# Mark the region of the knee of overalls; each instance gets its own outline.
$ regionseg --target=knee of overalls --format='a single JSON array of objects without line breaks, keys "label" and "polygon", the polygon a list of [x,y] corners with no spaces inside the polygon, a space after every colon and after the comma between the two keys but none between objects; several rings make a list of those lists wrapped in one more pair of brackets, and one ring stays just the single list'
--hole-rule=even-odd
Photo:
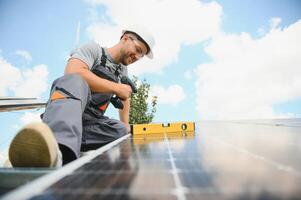
[{"label": "knee of overalls", "polygon": [[[52,85],[50,99],[51,101],[59,99],[68,98],[79,100],[83,103],[81,104],[85,104],[90,100],[91,96],[91,92],[89,87],[87,83],[80,75],[76,74],[67,74],[55,80]],[[85,107],[84,105],[82,106]]]}]

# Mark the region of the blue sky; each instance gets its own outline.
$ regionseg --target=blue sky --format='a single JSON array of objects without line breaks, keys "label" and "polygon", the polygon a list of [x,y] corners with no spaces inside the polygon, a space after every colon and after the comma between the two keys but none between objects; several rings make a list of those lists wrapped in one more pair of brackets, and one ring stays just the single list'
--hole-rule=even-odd
[{"label": "blue sky", "polygon": [[[296,52],[300,52],[301,2],[297,0],[250,0],[236,1],[232,0],[206,1],[189,0],[177,1],[168,0],[162,1],[150,0],[146,1],[98,0],[75,1],[1,0],[0,7],[0,96],[36,96],[45,101],[48,97],[49,89],[53,80],[62,75],[70,50],[75,47],[77,26],[80,21],[80,45],[93,39],[107,47],[118,41],[121,29],[131,23],[142,23],[153,31],[156,38],[155,59],[151,61],[145,58],[129,68],[130,74],[138,75],[141,80],[146,79],[152,86],[152,94],[157,95],[159,99],[155,121],[162,122],[209,119],[267,118],[301,117],[301,95],[300,69],[301,60]],[[0,131],[1,137],[0,150],[4,148],[17,130],[24,124],[36,118],[41,111],[33,111],[28,113],[27,112],[0,113],[1,126]],[[111,106],[108,114],[116,119],[117,113]]]}]

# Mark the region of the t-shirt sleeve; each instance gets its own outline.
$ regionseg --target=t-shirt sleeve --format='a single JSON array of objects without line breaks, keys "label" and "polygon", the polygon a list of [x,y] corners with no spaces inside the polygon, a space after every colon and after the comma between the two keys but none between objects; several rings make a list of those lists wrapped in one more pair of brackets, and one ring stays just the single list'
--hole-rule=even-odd
[{"label": "t-shirt sleeve", "polygon": [[84,62],[88,65],[88,66],[90,70],[99,57],[100,49],[98,44],[94,42],[90,42],[74,49],[70,52],[70,58],[75,58],[79,59]]}]

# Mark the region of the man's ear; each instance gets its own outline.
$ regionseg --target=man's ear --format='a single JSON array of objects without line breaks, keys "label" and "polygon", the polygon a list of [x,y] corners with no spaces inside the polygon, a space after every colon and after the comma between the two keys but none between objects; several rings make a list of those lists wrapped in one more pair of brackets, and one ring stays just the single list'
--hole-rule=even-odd
[{"label": "man's ear", "polygon": [[119,42],[122,43],[126,42],[127,40],[126,36],[124,35],[122,35]]},{"label": "man's ear", "polygon": [[124,34],[122,38],[125,42],[126,41],[129,39],[129,36],[126,34]]}]

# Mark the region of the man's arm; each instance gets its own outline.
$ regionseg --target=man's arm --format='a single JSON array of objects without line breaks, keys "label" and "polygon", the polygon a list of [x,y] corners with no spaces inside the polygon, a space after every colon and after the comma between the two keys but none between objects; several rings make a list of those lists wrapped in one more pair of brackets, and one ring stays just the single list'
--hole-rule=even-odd
[{"label": "man's arm", "polygon": [[130,99],[126,99],[128,100],[123,101],[124,108],[119,110],[119,115],[120,121],[122,121],[124,123],[128,130],[128,132],[130,132],[129,119],[130,102]]},{"label": "man's arm", "polygon": [[76,73],[80,75],[88,84],[91,90],[92,91],[96,92],[113,93],[120,97],[120,98],[125,99],[129,98],[132,92],[131,87],[125,84],[117,83],[104,79],[99,77],[89,70],[89,68],[87,64],[79,59],[75,58],[70,58],[65,69],[65,74]]}]

